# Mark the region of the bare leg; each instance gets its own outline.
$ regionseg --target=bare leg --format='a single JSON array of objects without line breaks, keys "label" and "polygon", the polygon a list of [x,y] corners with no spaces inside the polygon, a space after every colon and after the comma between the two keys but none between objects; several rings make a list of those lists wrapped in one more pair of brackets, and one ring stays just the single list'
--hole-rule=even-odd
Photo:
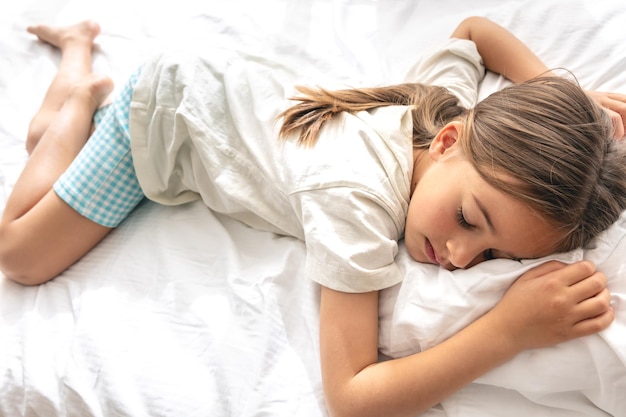
[{"label": "bare leg", "polygon": [[[35,120],[47,114],[49,118],[40,137],[32,143],[31,155],[8,200],[0,224],[0,268],[8,278],[26,284],[37,284],[49,280],[71,265],[100,241],[111,230],[83,217],[60,199],[52,189],[53,184],[72,162],[89,137],[94,112],[114,87],[110,78],[85,72],[84,57],[90,55],[93,37],[78,41],[72,34],[69,41],[59,41],[68,38],[62,34],[76,32],[77,25],[66,29],[60,28],[39,27],[32,30],[51,42],[60,42],[63,65],[54,79]],[[79,62],[75,67],[66,55],[66,51]],[[71,80],[78,80],[71,86],[67,85]]]},{"label": "bare leg", "polygon": [[83,81],[74,87],[71,94],[67,98],[63,106],[42,136],[32,153],[21,175],[15,185],[6,207],[3,217],[14,220],[19,218],[27,212],[51,189],[53,184],[68,167],[85,144],[89,136],[93,115],[99,104],[109,94],[113,87],[112,81],[107,77],[101,75],[91,74],[84,77]]},{"label": "bare leg", "polygon": [[99,104],[110,92],[113,85],[109,78],[97,75],[90,75],[73,90],[32,153],[8,200],[0,225],[0,268],[7,278],[28,285],[40,284],[54,277],[78,260],[112,230],[86,219],[64,202],[52,189],[53,184],[69,165],[82,148],[88,137],[93,113]]},{"label": "bare leg", "polygon": [[43,25],[31,26],[27,28],[28,32],[34,34],[42,41],[60,49],[62,54],[58,70],[47,91],[40,108],[30,123],[26,146],[27,151],[30,155],[42,136],[64,103],[73,87],[92,71],[92,50],[95,37],[100,33],[100,26],[94,21],[85,21],[75,25],[64,27],[58,27]]}]

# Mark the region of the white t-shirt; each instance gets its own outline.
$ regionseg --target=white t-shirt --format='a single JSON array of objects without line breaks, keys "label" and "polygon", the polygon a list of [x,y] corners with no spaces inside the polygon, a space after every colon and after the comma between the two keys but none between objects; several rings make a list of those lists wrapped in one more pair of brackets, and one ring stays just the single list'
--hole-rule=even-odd
[{"label": "white t-shirt", "polygon": [[[318,283],[340,291],[359,292],[378,290],[400,282],[402,277],[394,262],[398,241],[403,235],[408,205],[412,171],[411,116],[408,106],[392,106],[354,114],[342,113],[325,125],[315,146],[311,148],[297,146],[294,141],[277,141],[278,122],[274,118],[290,104],[297,72],[286,66],[257,56],[229,51],[214,51],[209,55],[178,53],[161,55],[145,64],[134,92],[130,116],[131,149],[138,178],[146,197],[163,204],[180,204],[201,198],[211,210],[229,215],[253,227],[298,238],[305,242],[307,250],[307,275]],[[468,84],[454,91],[463,91],[465,101],[470,90],[475,92],[484,71],[474,45],[468,41],[452,40],[444,47],[447,52],[437,52],[436,62],[421,68],[414,78],[446,86],[448,80]]]}]

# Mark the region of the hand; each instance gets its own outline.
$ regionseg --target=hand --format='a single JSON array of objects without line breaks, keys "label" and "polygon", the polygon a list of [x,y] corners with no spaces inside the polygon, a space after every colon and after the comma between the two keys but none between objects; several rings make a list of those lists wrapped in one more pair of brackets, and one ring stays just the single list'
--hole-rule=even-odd
[{"label": "hand", "polygon": [[601,331],[610,325],[614,318],[614,311],[610,304],[610,294],[606,286],[607,280],[605,275],[597,271],[592,263],[584,261],[568,265],[554,261],[543,264],[525,273],[512,285],[498,305],[489,313],[499,320],[504,332],[510,336],[512,344],[518,351],[548,346]]},{"label": "hand", "polygon": [[613,122],[615,129],[615,139],[619,140],[624,137],[626,129],[626,95],[624,94],[590,91],[585,92],[599,105],[607,112]]}]

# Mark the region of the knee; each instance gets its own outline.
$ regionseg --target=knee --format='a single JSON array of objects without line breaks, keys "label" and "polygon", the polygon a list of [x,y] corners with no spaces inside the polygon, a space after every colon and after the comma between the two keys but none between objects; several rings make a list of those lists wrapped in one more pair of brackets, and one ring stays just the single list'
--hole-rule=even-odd
[{"label": "knee", "polygon": [[34,120],[30,123],[26,139],[26,145],[25,143],[27,153],[30,155],[33,151],[40,139],[43,134],[43,130],[40,124]]},{"label": "knee", "polygon": [[30,257],[28,251],[24,251],[13,242],[16,240],[11,238],[10,228],[5,224],[0,224],[0,272],[9,280],[25,285],[38,285],[49,280],[51,277],[42,276],[37,269],[37,260]]},{"label": "knee", "polygon": [[11,261],[13,257],[11,253],[12,252],[10,243],[10,239],[7,235],[6,227],[3,223],[0,227],[0,272],[7,278],[12,280],[15,275],[14,270],[13,272],[14,266]]},{"label": "knee", "polygon": [[41,276],[39,275],[28,266],[18,264],[5,257],[5,252],[0,253],[0,276],[2,275],[7,279],[26,286],[34,286],[42,284],[50,280],[53,277]]},{"label": "knee", "polygon": [[28,154],[30,155],[37,145],[50,124],[53,114],[40,112],[32,119],[29,125],[26,140],[26,149]]},{"label": "knee", "polygon": [[6,278],[16,282],[22,283],[26,277],[24,272],[17,264],[16,259],[20,257],[15,255],[15,249],[11,243],[10,233],[7,231],[8,227],[3,223],[0,227],[0,271]]}]

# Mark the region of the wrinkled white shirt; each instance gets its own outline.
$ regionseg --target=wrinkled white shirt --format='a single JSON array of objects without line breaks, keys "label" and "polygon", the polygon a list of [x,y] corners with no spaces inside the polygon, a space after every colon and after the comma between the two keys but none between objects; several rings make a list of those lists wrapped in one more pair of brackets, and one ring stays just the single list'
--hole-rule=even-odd
[{"label": "wrinkled white shirt", "polygon": [[[305,242],[307,251],[306,271],[309,277],[322,285],[341,291],[362,292],[382,289],[400,282],[402,277],[395,263],[399,239],[403,237],[413,166],[411,138],[412,120],[408,106],[391,106],[354,114],[341,113],[327,123],[321,131],[317,144],[313,148],[297,146],[294,141],[277,141],[279,125],[276,116],[288,106],[297,77],[297,70],[261,57],[224,50],[201,55],[176,52],[158,56],[144,65],[134,92],[130,116],[131,148],[138,179],[147,197],[161,204],[180,204],[201,198],[211,210],[229,215],[255,228],[298,238]],[[462,96],[464,105],[474,105],[478,83],[485,71],[473,42],[452,39],[445,46],[416,65],[410,75],[413,81],[442,85],[455,84],[453,91]]]}]

